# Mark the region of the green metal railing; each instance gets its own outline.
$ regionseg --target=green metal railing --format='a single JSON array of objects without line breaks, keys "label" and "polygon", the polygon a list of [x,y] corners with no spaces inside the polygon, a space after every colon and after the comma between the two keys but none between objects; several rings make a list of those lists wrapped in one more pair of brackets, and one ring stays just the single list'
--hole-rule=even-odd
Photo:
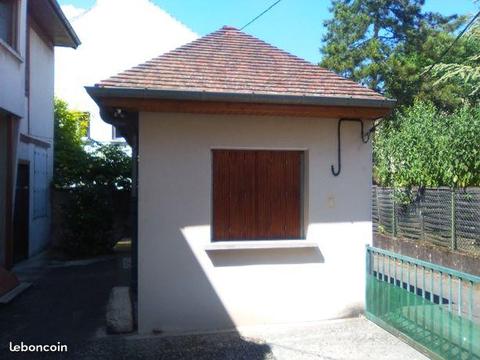
[{"label": "green metal railing", "polygon": [[366,252],[366,312],[367,318],[400,337],[418,349],[437,359],[467,359],[480,360],[480,277],[464,273],[424,261],[404,256],[378,248],[367,247]]}]

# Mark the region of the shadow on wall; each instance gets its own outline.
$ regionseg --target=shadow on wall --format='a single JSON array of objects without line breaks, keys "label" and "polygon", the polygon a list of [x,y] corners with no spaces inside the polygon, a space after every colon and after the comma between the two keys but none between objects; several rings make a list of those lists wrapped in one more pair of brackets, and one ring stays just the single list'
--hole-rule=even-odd
[{"label": "shadow on wall", "polygon": [[325,263],[324,258],[319,248],[281,248],[279,249],[249,249],[227,250],[222,250],[208,251],[208,254],[212,263],[216,267],[235,266],[258,265],[269,265],[294,264]]},{"label": "shadow on wall", "polygon": [[[218,295],[199,260],[184,238],[179,238],[177,231],[176,236],[162,235],[163,242],[159,243],[157,239],[151,238],[153,242],[139,244],[144,247],[143,251],[149,252],[148,247],[153,246],[152,251],[168,254],[155,263],[149,263],[156,268],[144,268],[148,265],[140,259],[139,263],[140,277],[139,305],[142,310],[139,313],[139,333],[162,333],[166,336],[155,340],[166,343],[157,353],[163,356],[168,355],[168,359],[232,359],[237,358],[259,360],[270,358],[271,349],[268,344],[244,338],[238,331],[234,330],[236,326]],[[200,335],[167,336],[194,332]],[[216,330],[229,330],[221,333],[210,334]],[[201,332],[210,332],[203,336]],[[162,249],[158,248],[160,243]]]},{"label": "shadow on wall", "polygon": [[[299,120],[294,127],[291,122],[273,118],[234,117],[242,125],[238,127],[221,116],[182,115],[170,114],[166,118],[148,113],[141,119],[140,136],[143,140],[140,152],[141,163],[139,181],[139,332],[148,333],[154,330],[166,332],[209,331],[278,320],[286,321],[309,318],[311,309],[315,318],[326,318],[345,305],[353,292],[360,293],[364,256],[364,245],[362,241],[353,241],[369,233],[371,165],[368,147],[361,142],[358,127],[345,126],[342,133],[342,174],[338,177],[332,177],[329,166],[337,159],[336,142],[329,139],[336,130],[336,122],[326,122],[323,128],[313,128],[313,120]],[[222,146],[262,148],[267,144],[273,148],[309,148],[306,173],[305,206],[309,238],[322,243],[321,251],[312,249],[254,250],[241,250],[206,253],[205,247],[211,240],[211,148],[219,144],[220,138]],[[326,292],[338,288],[338,281],[349,280],[353,268],[355,272],[356,289],[342,289],[334,296]],[[350,272],[341,272],[342,278],[336,280],[332,277],[339,268],[348,268]],[[321,278],[328,281],[317,288],[309,285]],[[307,276],[310,280],[297,281],[296,276]],[[290,306],[289,298],[302,306]],[[317,302],[325,298],[325,306],[319,306]],[[271,139],[272,128],[279,136]],[[273,286],[262,286],[272,280]],[[304,264],[307,266],[281,266]]]}]

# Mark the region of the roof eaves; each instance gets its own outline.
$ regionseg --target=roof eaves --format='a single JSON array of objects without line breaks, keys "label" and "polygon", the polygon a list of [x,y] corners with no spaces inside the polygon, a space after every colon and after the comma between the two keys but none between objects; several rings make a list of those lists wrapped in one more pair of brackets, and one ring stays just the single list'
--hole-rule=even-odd
[{"label": "roof eaves", "polygon": [[122,98],[138,98],[193,101],[225,101],[229,102],[262,103],[300,105],[333,106],[366,107],[392,109],[396,103],[395,99],[357,97],[297,95],[271,94],[245,93],[212,92],[200,91],[178,90],[151,89],[133,88],[106,87],[95,86],[91,87],[85,87],[90,96],[96,100],[103,98],[113,97]]},{"label": "roof eaves", "polygon": [[71,47],[75,48],[76,49],[81,43],[80,39],[79,38],[68,20],[62,10],[60,6],[56,0],[49,0],[50,5],[51,3],[52,8],[64,27],[68,34],[72,42]]}]

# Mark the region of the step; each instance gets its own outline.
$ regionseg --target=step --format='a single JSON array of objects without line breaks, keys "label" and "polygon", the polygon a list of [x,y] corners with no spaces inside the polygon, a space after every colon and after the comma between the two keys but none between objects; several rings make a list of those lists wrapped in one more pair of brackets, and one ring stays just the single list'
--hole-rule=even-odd
[{"label": "step", "polygon": [[30,282],[23,282],[11,290],[0,297],[0,304],[7,304],[27,289],[32,285]]}]

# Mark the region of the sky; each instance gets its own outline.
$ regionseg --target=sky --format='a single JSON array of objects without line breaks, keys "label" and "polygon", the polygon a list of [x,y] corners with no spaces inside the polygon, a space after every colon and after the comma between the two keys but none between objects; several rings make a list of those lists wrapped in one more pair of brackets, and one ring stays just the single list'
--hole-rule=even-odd
[{"label": "sky", "polygon": [[[278,5],[254,23],[246,28],[245,31],[265,41],[314,63],[318,63],[321,58],[319,50],[324,29],[323,22],[330,17],[329,8],[330,0],[282,0]],[[201,36],[216,30],[225,24],[240,28],[274,2],[274,0],[244,0],[240,1],[222,0],[151,0],[157,5]],[[445,15],[457,14],[473,14],[480,6],[475,4],[473,0],[426,0],[425,10],[439,12]],[[90,8],[96,0],[58,0],[61,5],[72,5],[77,8]]]},{"label": "sky", "polygon": [[156,5],[146,0],[98,0],[94,7],[88,11],[68,6],[63,6],[65,13],[70,20],[82,43],[77,49],[55,47],[55,92],[56,96],[66,101],[72,109],[90,112],[90,136],[97,141],[107,141],[112,139],[112,131],[111,126],[101,120],[97,106],[85,90],[83,86],[91,86],[102,80],[196,39],[198,35],[190,30]]}]

